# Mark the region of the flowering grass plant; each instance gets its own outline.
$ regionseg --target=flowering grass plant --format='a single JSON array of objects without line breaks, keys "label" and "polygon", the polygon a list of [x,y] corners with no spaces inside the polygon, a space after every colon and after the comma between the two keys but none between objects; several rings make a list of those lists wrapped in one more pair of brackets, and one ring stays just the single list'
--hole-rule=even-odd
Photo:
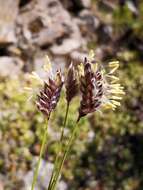
[{"label": "flowering grass plant", "polygon": [[[119,84],[119,78],[114,75],[119,66],[119,61],[110,62],[106,68],[96,62],[94,52],[91,50],[88,57],[85,57],[84,61],[75,68],[73,64],[69,66],[68,71],[65,77],[64,77],[59,69],[54,76],[49,58],[47,56],[47,62],[44,66],[44,70],[49,74],[47,81],[42,79],[33,71],[31,78],[39,81],[38,90],[36,87],[36,91],[32,88],[26,87],[26,89],[33,93],[37,95],[36,102],[37,108],[42,113],[45,118],[45,123],[46,123],[42,142],[41,149],[38,161],[34,174],[31,190],[34,190],[38,175],[41,160],[44,153],[47,137],[48,122],[50,118],[51,113],[56,107],[59,100],[63,85],[65,85],[66,93],[66,111],[63,126],[61,129],[61,135],[58,144],[58,151],[57,155],[55,159],[54,167],[49,184],[47,184],[47,190],[55,190],[65,161],[70,151],[76,137],[78,127],[78,123],[82,117],[84,117],[97,111],[101,111],[105,109],[110,109],[115,110],[117,106],[120,106],[120,100],[122,99],[122,95],[124,95],[123,87]],[[76,95],[81,97],[78,113],[79,113],[77,120],[76,120],[71,132],[67,138],[66,145],[63,144],[65,135],[64,132],[68,118],[70,103],[71,105],[72,100]]]}]

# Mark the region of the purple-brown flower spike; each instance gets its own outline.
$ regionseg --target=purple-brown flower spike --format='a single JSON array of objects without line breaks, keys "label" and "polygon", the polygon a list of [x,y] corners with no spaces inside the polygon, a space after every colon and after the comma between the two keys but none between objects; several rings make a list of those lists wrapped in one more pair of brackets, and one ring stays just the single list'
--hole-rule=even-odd
[{"label": "purple-brown flower spike", "polygon": [[66,86],[66,98],[68,105],[74,97],[75,97],[78,91],[78,84],[76,76],[76,72],[74,67],[72,63],[71,63],[68,69],[66,81],[65,88]]},{"label": "purple-brown flower spike", "polygon": [[120,79],[112,74],[118,69],[119,65],[118,61],[111,62],[109,63],[109,67],[110,71],[108,73],[100,66],[93,60],[93,51],[92,53],[92,59],[91,57],[87,58],[85,58],[84,63],[80,65],[79,69],[80,81],[80,89],[82,97],[81,100],[80,104],[78,122],[80,118],[88,114],[101,109],[102,108],[111,109],[115,110],[116,106],[120,106],[120,102],[118,102],[122,99],[121,95],[125,94],[123,90],[123,87],[118,83],[116,82]]},{"label": "purple-brown flower spike", "polygon": [[61,91],[63,85],[63,81],[62,76],[60,71],[57,71],[56,78],[54,79],[49,78],[48,83],[46,82],[44,82],[44,86],[42,90],[40,90],[40,94],[38,95],[38,99],[36,103],[39,110],[49,119],[51,113],[55,108],[59,100]]},{"label": "purple-brown flower spike", "polygon": [[[32,88],[30,87],[25,87],[25,90],[28,90],[30,93],[30,97],[33,97],[33,95],[38,94],[36,103],[39,110],[48,118],[49,118],[52,111],[53,110],[54,110],[59,100],[60,95],[62,87],[64,82],[63,77],[60,70],[58,71],[57,72],[55,76],[54,75],[52,70],[52,66],[50,60],[48,56],[46,56],[46,60],[44,66],[43,64],[43,69],[45,73],[47,76],[48,80],[46,80],[40,77],[36,72],[31,72],[33,73],[29,75],[29,79],[31,79]],[[41,90],[38,89],[40,88]]]},{"label": "purple-brown flower spike", "polygon": [[82,97],[80,104],[79,112],[79,116],[78,120],[79,122],[80,118],[90,113],[94,112],[96,108],[100,102],[96,101],[95,97],[94,96],[94,89],[95,79],[94,72],[92,70],[91,65],[88,61],[86,57],[83,64],[83,70],[81,67],[80,75],[81,73],[80,82],[80,89]]}]

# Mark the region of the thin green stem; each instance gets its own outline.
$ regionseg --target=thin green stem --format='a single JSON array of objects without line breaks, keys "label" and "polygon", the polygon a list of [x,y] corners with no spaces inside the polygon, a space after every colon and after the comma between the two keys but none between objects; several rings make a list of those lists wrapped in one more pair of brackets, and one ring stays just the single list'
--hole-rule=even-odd
[{"label": "thin green stem", "polygon": [[61,134],[59,144],[60,142],[59,147],[60,145],[59,152],[56,156],[55,162],[54,163],[54,167],[51,178],[50,177],[49,187],[48,185],[48,190],[50,190],[55,176],[56,168],[57,170],[58,159],[62,151],[62,145],[64,136],[64,132],[66,125],[68,116],[69,108],[69,103],[67,103],[66,112],[64,120],[63,126],[61,130]]},{"label": "thin green stem", "polygon": [[60,141],[62,143],[64,135],[64,128],[65,130],[67,120],[69,108],[69,103],[67,103],[66,112],[63,126],[61,130],[61,134]]},{"label": "thin green stem", "polygon": [[31,190],[35,190],[34,189],[37,179],[39,170],[42,157],[42,155],[43,155],[46,143],[47,135],[48,124],[48,120],[47,120],[44,132],[44,134],[41,147],[40,153],[36,167],[35,172],[34,170],[34,175],[32,183]]},{"label": "thin green stem", "polygon": [[57,171],[54,179],[50,190],[55,190],[59,177],[60,174],[63,167],[63,165],[71,149],[71,147],[74,141],[76,132],[78,127],[77,122],[73,129],[67,145],[61,161],[59,167]]}]

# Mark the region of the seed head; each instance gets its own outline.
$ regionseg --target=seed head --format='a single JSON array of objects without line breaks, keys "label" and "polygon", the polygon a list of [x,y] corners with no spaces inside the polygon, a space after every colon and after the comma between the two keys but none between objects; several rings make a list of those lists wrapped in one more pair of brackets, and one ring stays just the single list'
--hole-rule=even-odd
[{"label": "seed head", "polygon": [[96,108],[98,105],[98,100],[97,102],[94,95],[95,83],[95,79],[94,72],[92,70],[91,65],[88,61],[86,57],[83,64],[83,75],[81,75],[80,82],[80,89],[82,97],[80,104],[79,112],[79,116],[78,120],[82,117],[88,114],[89,113],[90,113],[94,112]]},{"label": "seed head", "polygon": [[40,95],[39,93],[37,101],[36,103],[39,110],[48,118],[49,118],[52,111],[53,110],[54,110],[59,100],[61,91],[63,84],[62,75],[61,77],[61,72],[57,71],[56,77],[55,80],[54,80],[50,78],[49,79],[48,83],[46,82],[44,82],[44,86],[43,89],[40,90]]},{"label": "seed head", "polygon": [[118,69],[119,65],[118,61],[110,62],[108,66],[110,70],[107,74],[105,70],[106,69],[104,69],[92,59],[90,58],[85,58],[84,62],[80,67],[80,89],[82,97],[81,99],[79,111],[79,116],[78,120],[79,122],[80,118],[90,113],[92,113],[99,110],[104,107],[105,108],[116,110],[114,109],[118,106],[120,106],[120,102],[118,101],[122,99],[121,95],[125,94],[124,93],[123,88],[119,83],[116,82],[120,79],[112,74]]},{"label": "seed head", "polygon": [[62,75],[60,70],[59,69],[54,77],[54,75],[52,71],[52,68],[51,63],[47,55],[46,57],[46,61],[44,65],[43,66],[44,71],[47,76],[48,80],[44,79],[43,79],[35,72],[31,72],[33,73],[29,75],[29,79],[33,80],[31,82],[31,84],[34,86],[30,87],[25,87],[25,91],[26,90],[30,92],[30,99],[33,95],[38,94],[36,103],[39,110],[48,118],[49,118],[52,111],[53,110],[54,110],[59,100],[60,95],[63,84],[64,83]]},{"label": "seed head", "polygon": [[77,81],[75,69],[72,63],[71,63],[68,70],[66,81],[65,85],[66,89],[66,98],[68,105],[71,101],[76,95],[78,91],[78,83]]}]

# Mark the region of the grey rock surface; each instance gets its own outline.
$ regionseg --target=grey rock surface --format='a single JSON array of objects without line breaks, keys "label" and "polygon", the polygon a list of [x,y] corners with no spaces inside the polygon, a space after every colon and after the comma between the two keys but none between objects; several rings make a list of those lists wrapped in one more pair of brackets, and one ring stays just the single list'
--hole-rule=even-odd
[{"label": "grey rock surface", "polygon": [[23,63],[19,58],[4,56],[5,57],[0,57],[0,76],[3,77],[8,77],[6,76],[13,78],[15,77],[21,73],[21,69],[23,65]]},{"label": "grey rock surface", "polygon": [[[40,168],[38,178],[37,182],[38,181],[36,185],[35,190],[45,190],[48,186],[54,165],[51,163],[44,160],[43,161],[42,159]],[[35,166],[37,162],[37,158],[34,158],[33,161],[33,172],[32,170],[25,174],[24,178],[22,179],[24,179],[25,187],[24,189],[26,190],[30,190],[31,188],[32,181],[33,177],[33,173]],[[57,189],[58,190],[65,190],[67,189],[67,185],[64,183],[66,182],[60,181],[58,186]]]},{"label": "grey rock surface", "polygon": [[[32,43],[39,46],[44,46],[49,45],[55,43],[59,43],[60,39],[68,38],[69,37],[69,33],[73,31],[78,30],[74,24],[72,22],[70,14],[64,9],[61,3],[57,0],[44,0],[40,1],[37,1],[33,8],[31,4],[31,9],[28,10],[21,13],[17,21],[21,28],[21,32],[23,33],[23,37],[27,40],[31,40],[31,44]],[[76,42],[75,43],[74,47],[77,47]],[[75,40],[76,41],[77,37]]]},{"label": "grey rock surface", "polygon": [[90,8],[91,4],[91,0],[78,0],[80,5],[85,8]]},{"label": "grey rock surface", "polygon": [[69,0],[71,1],[67,0],[60,0],[63,5],[68,9],[79,9],[90,8],[91,4],[91,0]]},{"label": "grey rock surface", "polygon": [[16,42],[15,27],[15,21],[18,14],[18,8],[19,0],[8,0],[6,1],[0,0],[0,44],[5,44],[14,43]]}]

